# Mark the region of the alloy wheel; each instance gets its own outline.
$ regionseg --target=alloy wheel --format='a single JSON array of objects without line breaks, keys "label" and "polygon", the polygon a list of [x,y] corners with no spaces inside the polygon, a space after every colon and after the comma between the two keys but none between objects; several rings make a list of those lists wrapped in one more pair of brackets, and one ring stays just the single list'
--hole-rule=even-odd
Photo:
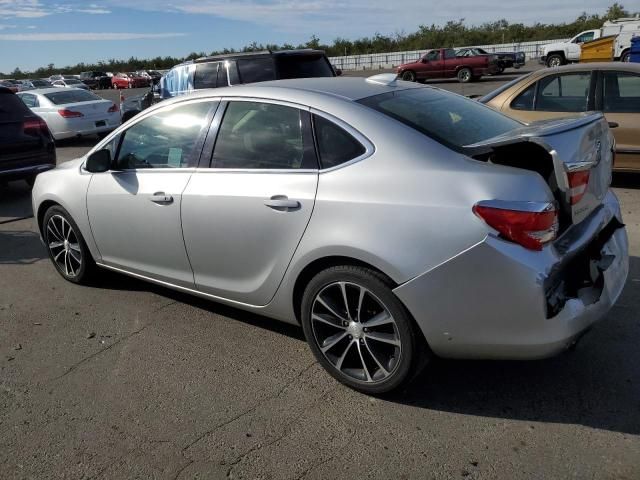
[{"label": "alloy wheel", "polygon": [[47,223],[47,244],[54,262],[63,273],[68,277],[76,277],[80,271],[83,261],[81,249],[77,235],[68,221],[62,215],[53,215]]},{"label": "alloy wheel", "polygon": [[314,339],[321,353],[338,372],[360,382],[373,383],[381,382],[393,374],[399,363],[402,352],[402,346],[397,325],[387,306],[367,288],[352,282],[334,282],[324,287],[314,298],[311,311],[311,323]]}]

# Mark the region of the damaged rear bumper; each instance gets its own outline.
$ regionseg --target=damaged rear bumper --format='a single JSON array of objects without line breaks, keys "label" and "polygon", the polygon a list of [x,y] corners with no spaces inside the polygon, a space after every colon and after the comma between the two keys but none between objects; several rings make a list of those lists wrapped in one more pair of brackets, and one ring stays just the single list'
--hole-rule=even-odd
[{"label": "damaged rear bumper", "polygon": [[609,191],[602,205],[580,224],[569,230],[552,245],[538,252],[526,250],[520,246],[490,235],[486,239],[439,266],[398,287],[394,291],[413,315],[435,354],[451,358],[530,359],[551,356],[569,347],[594,323],[606,315],[622,292],[628,272],[628,238],[622,223],[618,199]]}]

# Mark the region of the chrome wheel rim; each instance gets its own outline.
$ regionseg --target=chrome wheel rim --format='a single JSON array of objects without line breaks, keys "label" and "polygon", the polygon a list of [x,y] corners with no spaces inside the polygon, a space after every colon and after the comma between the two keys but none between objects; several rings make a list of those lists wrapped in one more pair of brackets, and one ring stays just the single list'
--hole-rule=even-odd
[{"label": "chrome wheel rim", "polygon": [[323,356],[340,373],[360,382],[371,383],[378,383],[390,377],[397,369],[402,351],[402,346],[397,325],[393,317],[384,303],[369,290],[357,284],[349,282],[334,282],[324,287],[316,296],[313,302],[311,312],[311,324],[315,342]]},{"label": "chrome wheel rim", "polygon": [[555,57],[550,60],[549,65],[552,67],[556,67],[560,66],[561,62],[559,58]]},{"label": "chrome wheel rim", "polygon": [[47,221],[47,244],[53,260],[61,272],[65,273],[66,276],[73,277],[77,276],[82,266],[82,254],[77,235],[67,220],[62,215],[54,215]]},{"label": "chrome wheel rim", "polygon": [[462,70],[464,71],[460,72],[460,79],[464,81],[468,81],[469,80],[471,75],[469,71],[467,70]]}]

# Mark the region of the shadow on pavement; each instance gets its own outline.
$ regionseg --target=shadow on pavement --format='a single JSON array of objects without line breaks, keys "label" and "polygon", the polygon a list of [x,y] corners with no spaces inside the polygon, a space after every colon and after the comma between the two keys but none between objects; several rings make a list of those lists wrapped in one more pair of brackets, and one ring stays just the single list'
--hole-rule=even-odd
[{"label": "shadow on pavement", "polygon": [[17,218],[32,217],[31,193],[31,189],[23,180],[10,182],[4,185],[0,185],[0,224]]},{"label": "shadow on pavement", "polygon": [[31,264],[47,257],[47,253],[41,242],[38,234],[31,231],[26,231],[0,230],[0,244],[2,247],[0,250],[0,265],[14,264],[23,265]]},{"label": "shadow on pavement", "polygon": [[612,187],[623,188],[627,188],[640,189],[640,173],[617,172],[613,174]]}]

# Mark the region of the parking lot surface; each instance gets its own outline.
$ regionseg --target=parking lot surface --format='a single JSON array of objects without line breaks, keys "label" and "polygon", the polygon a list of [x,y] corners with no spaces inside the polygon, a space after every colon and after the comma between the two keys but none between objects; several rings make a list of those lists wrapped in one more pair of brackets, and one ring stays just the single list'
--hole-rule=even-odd
[{"label": "parking lot surface", "polygon": [[[125,478],[192,479],[245,478],[249,479],[408,478],[527,479],[555,478],[640,479],[640,192],[640,176],[615,175],[614,190],[621,200],[631,244],[631,267],[628,282],[615,308],[571,351],[549,360],[526,362],[434,361],[409,387],[379,399],[356,393],[335,382],[316,362],[304,341],[301,329],[105,271],[92,287],[81,287],[64,281],[50,264],[32,220],[29,189],[20,181],[0,189],[0,478],[68,479]],[[468,94],[490,92],[513,73],[468,86],[438,81],[438,86]],[[98,139],[89,138],[65,142],[58,149],[59,162],[84,154]]]}]

